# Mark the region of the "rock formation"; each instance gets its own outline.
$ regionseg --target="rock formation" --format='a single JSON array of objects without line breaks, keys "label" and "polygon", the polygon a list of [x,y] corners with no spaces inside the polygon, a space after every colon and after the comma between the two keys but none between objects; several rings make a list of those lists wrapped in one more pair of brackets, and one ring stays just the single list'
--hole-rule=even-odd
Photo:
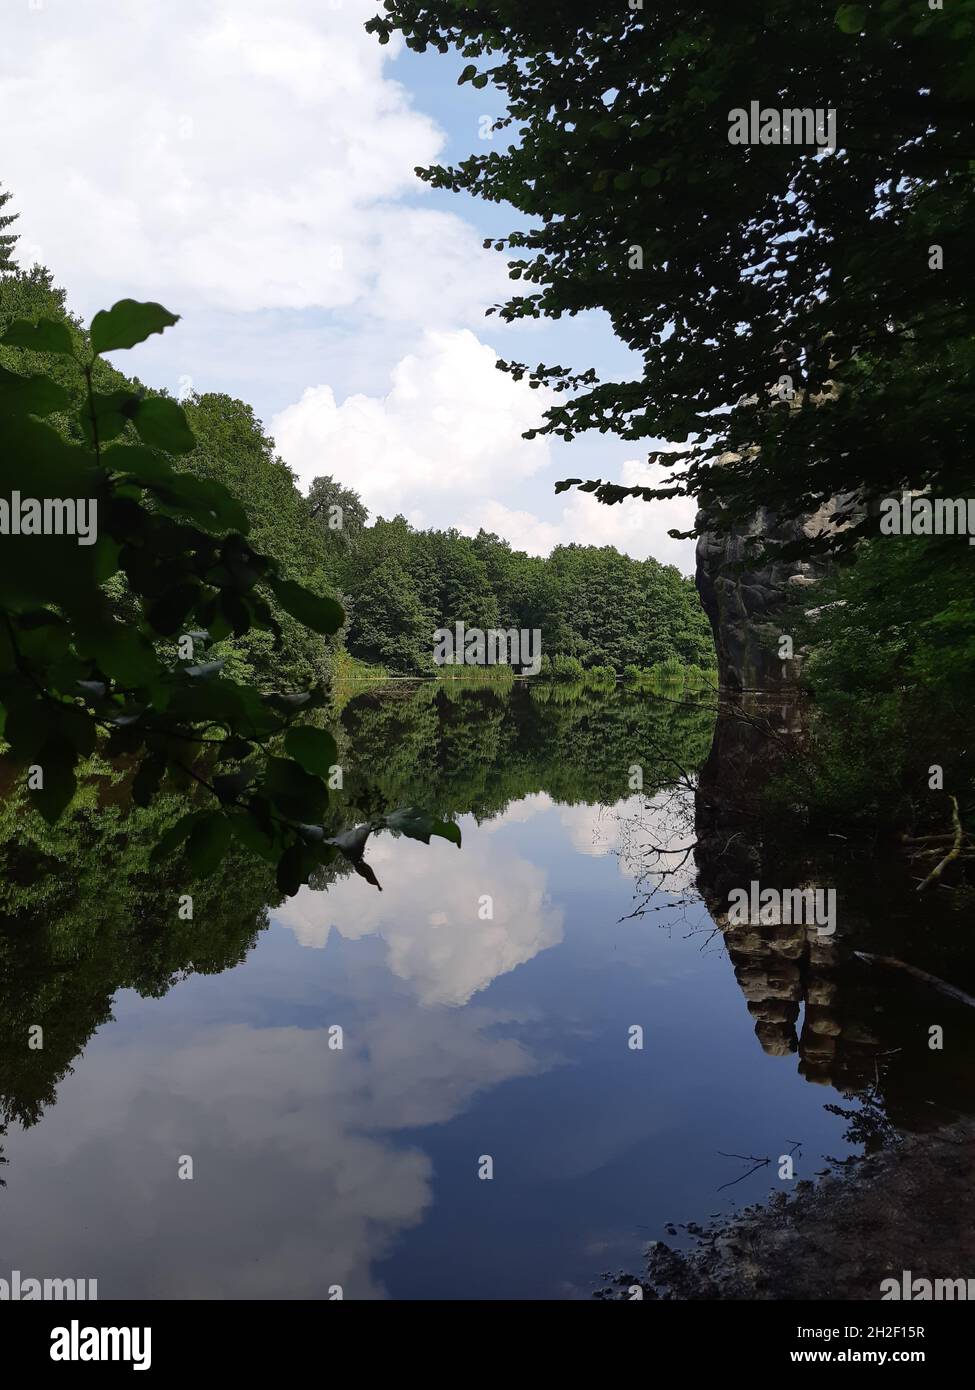
[{"label": "rock formation", "polygon": [[[794,687],[801,667],[801,652],[797,650],[794,659],[784,662],[778,656],[780,636],[789,635],[789,607],[830,571],[830,560],[821,557],[805,560],[755,562],[753,542],[791,543],[850,523],[864,513],[850,509],[851,495],[845,494],[831,499],[816,511],[785,519],[763,506],[746,522],[723,532],[707,526],[713,515],[705,509],[698,513],[698,523],[706,528],[699,538],[696,553],[696,585],[715,638],[720,685],[731,692],[787,690]],[[837,523],[837,513],[842,511],[842,521]]]}]

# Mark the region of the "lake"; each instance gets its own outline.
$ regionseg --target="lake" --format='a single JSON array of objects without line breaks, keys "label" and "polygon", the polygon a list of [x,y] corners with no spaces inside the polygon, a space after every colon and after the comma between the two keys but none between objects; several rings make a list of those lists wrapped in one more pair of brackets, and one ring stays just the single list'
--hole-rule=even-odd
[{"label": "lake", "polygon": [[[97,767],[70,822],[51,830],[27,819],[8,783],[0,817],[4,918],[0,939],[0,1276],[97,1278],[99,1298],[197,1298],[589,1299],[608,1273],[640,1272],[642,1249],[671,1223],[696,1222],[758,1200],[890,1136],[966,1112],[973,1043],[969,1010],[852,958],[852,943],[950,971],[931,944],[931,924],[890,908],[896,883],[863,863],[853,867],[835,942],[777,928],[737,939],[718,930],[697,890],[695,785],[713,742],[714,698],[514,683],[512,688],[401,683],[348,698],[338,727],[345,775],[335,814],[345,824],[410,803],[459,820],[464,844],[375,836],[367,856],[383,891],[338,868],[282,904],[269,866],[230,858],[210,884],[187,885],[173,866],[153,870],[148,854],[180,808],[178,795],[147,811],[127,810],[124,769]],[[907,1045],[942,1024],[953,1044],[940,1053]],[[955,943],[954,981],[971,978],[971,949]],[[176,910],[185,892],[193,893],[192,921]]]}]

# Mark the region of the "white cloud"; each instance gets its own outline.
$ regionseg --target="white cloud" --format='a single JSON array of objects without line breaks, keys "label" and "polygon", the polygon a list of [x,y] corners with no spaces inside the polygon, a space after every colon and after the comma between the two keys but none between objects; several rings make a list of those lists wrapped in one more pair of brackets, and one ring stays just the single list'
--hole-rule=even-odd
[{"label": "white cloud", "polygon": [[510,508],[493,498],[481,501],[466,510],[458,528],[462,533],[473,536],[481,529],[499,535],[510,543],[514,549],[538,556],[548,555],[554,547],[568,539],[561,524],[544,521],[534,513],[522,509]]},{"label": "white cloud", "polygon": [[[99,1280],[99,1296],[158,1298],[327,1298],[330,1286],[340,1284],[346,1298],[377,1298],[386,1293],[371,1269],[423,1215],[434,1199],[431,1159],[396,1132],[447,1122],[464,1109],[478,1092],[544,1068],[518,1040],[496,1035],[507,1019],[491,1009],[421,1011],[393,998],[369,1018],[367,1036],[348,1026],[342,1051],[331,1051],[325,1028],[187,1022],[173,998],[159,1003],[163,1048],[152,1035],[108,1034],[95,1040],[37,1131],[18,1132],[8,1144],[20,1200],[5,1209],[5,1248],[14,1266],[36,1274],[80,1271]],[[188,1152],[194,1159],[193,1182],[177,1179],[177,1157]]]},{"label": "white cloud", "polygon": [[347,0],[335,6],[312,0],[230,0],[203,6],[192,0],[102,0],[96,8],[50,0],[41,8],[6,6],[0,66],[0,127],[19,134],[4,142],[3,179],[15,195],[24,237],[41,246],[56,276],[87,311],[108,294],[172,298],[175,309],[349,308],[382,318],[435,321],[452,323],[477,314],[505,282],[500,258],[482,250],[474,229],[453,214],[403,203],[426,195],[413,167],[437,160],[444,136],[434,121],[412,107],[406,89],[386,75],[398,45],[381,46],[362,26],[375,7],[371,0]]},{"label": "white cloud", "polygon": [[537,815],[550,809],[555,803],[547,792],[543,791],[531,794],[509,804],[506,809],[480,824],[478,828],[479,835],[496,833],[508,826],[526,823]]},{"label": "white cloud", "polygon": [[[676,542],[667,535],[668,529],[690,529],[696,508],[692,499],[675,499],[648,504],[634,500],[609,508],[585,493],[569,493],[558,520],[546,520],[528,509],[509,505],[497,495],[509,490],[520,498],[528,481],[553,463],[547,439],[524,440],[523,432],[537,425],[555,393],[543,388],[535,390],[496,369],[497,354],[467,329],[425,332],[416,350],[403,357],[391,372],[391,390],[383,397],[355,393],[339,403],[330,385],[312,387],[271,422],[277,446],[304,486],[325,472],[359,491],[372,514],[390,517],[400,511],[416,525],[457,525],[464,534],[475,535],[480,528],[501,535],[517,549],[544,556],[561,543],[612,545],[639,560],[651,555],[686,572],[693,568],[693,542]],[[617,480],[627,486],[664,481],[663,470],[632,459],[621,464]]]},{"label": "white cloud", "polygon": [[[669,529],[688,530],[692,526],[697,506],[694,498],[675,498],[646,503],[639,499],[629,499],[612,507],[601,504],[588,494],[575,492],[563,511],[560,529],[564,540],[596,545],[611,545],[637,559],[644,559],[651,555],[662,563],[674,564],[684,572],[693,571],[694,541],[675,541],[667,535]],[[624,486],[648,485],[659,486],[666,480],[662,470],[643,461],[627,460],[620,467],[617,481]]]},{"label": "white cloud", "polygon": [[[510,295],[503,257],[482,248],[481,235],[467,220],[437,205],[413,170],[442,158],[446,134],[395,78],[398,41],[384,47],[362,28],[376,0],[166,0],[101,0],[97,7],[47,0],[42,8],[7,6],[0,60],[0,132],[18,132],[4,142],[1,174],[18,210],[23,262],[38,254],[67,288],[70,306],[86,315],[125,295],[160,300],[185,317],[177,329],[142,346],[133,368],[154,384],[243,394],[263,419],[274,412],[277,443],[304,482],[326,471],[359,490],[373,514],[405,513],[415,524],[493,529],[530,553],[546,554],[559,542],[612,544],[640,559],[648,554],[692,568],[692,546],[666,537],[669,526],[688,529],[693,503],[629,504],[606,508],[575,492],[558,501],[539,473],[561,457],[561,444],[521,438],[554,398],[495,370],[496,354],[470,331],[488,306]],[[598,354],[611,341],[601,317],[546,330],[557,355]],[[537,333],[533,322],[507,327],[493,319],[492,333]],[[646,465],[626,462],[620,480],[644,481]],[[578,457],[550,476],[579,472]],[[437,80],[454,85],[445,65]]]},{"label": "white cloud", "polygon": [[621,842],[621,817],[639,805],[639,798],[629,798],[618,802],[611,806],[580,804],[559,806],[558,811],[559,821],[563,827],[574,850],[578,853],[594,857],[602,857],[619,850]]},{"label": "white cloud", "polygon": [[355,394],[339,404],[328,384],[307,389],[299,401],[274,418],[272,429],[279,450],[306,487],[317,474],[328,473],[359,491],[372,514],[391,516],[402,510],[414,519],[444,524],[454,520],[457,501],[506,483],[518,483],[550,462],[545,440],[525,441],[521,434],[537,422],[547,402],[547,392],[533,390],[496,369],[497,354],[467,329],[453,332],[426,331],[416,351],[401,359],[393,371],[391,389],[384,398]]},{"label": "white cloud", "polygon": [[[462,1005],[494,980],[562,941],[563,912],[549,901],[544,870],[516,856],[488,837],[477,835],[465,847],[461,857],[453,846],[435,842],[420,855],[412,843],[381,836],[371,840],[367,857],[383,886],[383,893],[364,894],[361,878],[340,880],[323,893],[304,888],[274,913],[275,922],[292,930],[303,946],[324,947],[333,928],[348,940],[377,935],[385,942],[388,968],[399,978],[408,982],[424,1004]],[[492,899],[493,919],[479,917],[480,902],[486,894]]]},{"label": "white cloud", "polygon": [[[480,527],[506,537],[514,547],[536,555],[548,555],[556,545],[573,543],[613,547],[640,561],[650,556],[665,564],[673,564],[684,573],[694,572],[694,540],[676,541],[667,534],[670,529],[687,530],[692,526],[697,504],[693,498],[668,499],[647,503],[635,498],[610,506],[599,503],[592,495],[576,491],[566,495],[572,498],[563,507],[558,521],[546,521],[530,511],[508,507],[492,497],[465,509],[459,529],[467,535],[475,535]],[[615,480],[625,486],[662,484],[663,472],[641,461],[624,461]]]}]

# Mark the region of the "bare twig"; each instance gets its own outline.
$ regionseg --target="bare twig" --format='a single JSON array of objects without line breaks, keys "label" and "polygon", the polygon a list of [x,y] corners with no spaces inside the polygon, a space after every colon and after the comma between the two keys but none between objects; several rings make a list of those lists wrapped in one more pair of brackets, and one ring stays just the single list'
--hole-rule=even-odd
[{"label": "bare twig", "polygon": [[963,835],[957,800],[955,796],[951,794],[950,798],[952,805],[952,818],[954,830],[954,841],[951,849],[924,880],[920,883],[917,889],[919,893],[924,891],[939,879],[946,866],[960,855]]}]

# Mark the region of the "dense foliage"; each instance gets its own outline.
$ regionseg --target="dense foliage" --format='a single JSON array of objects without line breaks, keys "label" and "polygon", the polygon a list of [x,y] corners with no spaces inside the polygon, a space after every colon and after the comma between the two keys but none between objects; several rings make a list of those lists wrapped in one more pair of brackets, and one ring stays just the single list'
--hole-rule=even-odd
[{"label": "dense foliage", "polygon": [[801,630],[810,652],[804,676],[816,700],[813,738],[805,759],[805,786],[793,785],[789,792],[809,802],[811,778],[814,815],[824,819],[861,819],[908,829],[923,804],[927,818],[950,824],[949,793],[958,796],[966,828],[975,816],[975,753],[970,734],[972,704],[975,697],[975,623],[969,547],[956,538],[887,537],[864,545],[855,562],[817,589],[817,608],[805,616]]},{"label": "dense foliage", "polygon": [[[395,672],[418,674],[433,672],[433,631],[463,622],[466,627],[539,630],[543,654],[549,663],[570,658],[587,670],[601,665],[620,675],[627,665],[649,667],[669,661],[708,669],[714,665],[712,636],[691,580],[651,558],[639,563],[609,547],[570,545],[556,547],[547,558],[529,556],[482,529],[473,539],[451,529],[415,531],[402,516],[365,526],[361,503],[350,532],[336,531],[332,546],[332,576],[347,598],[351,614],[347,637],[348,649],[356,657]],[[325,497],[337,496],[330,480],[319,480]]]}]

